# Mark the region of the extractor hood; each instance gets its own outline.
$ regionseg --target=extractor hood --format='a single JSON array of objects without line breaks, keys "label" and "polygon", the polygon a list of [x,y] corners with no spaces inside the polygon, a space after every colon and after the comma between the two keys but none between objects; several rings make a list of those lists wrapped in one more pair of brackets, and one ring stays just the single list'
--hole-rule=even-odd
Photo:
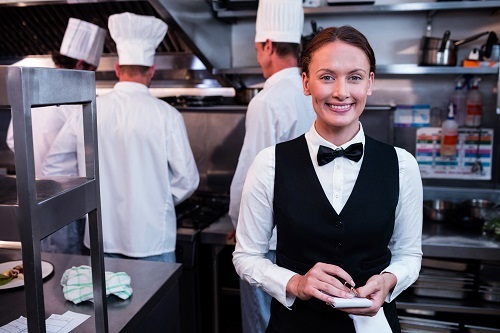
[{"label": "extractor hood", "polygon": [[[73,17],[90,22],[107,29],[108,17],[113,14],[127,12],[158,17],[166,22],[169,27],[166,37],[158,47],[155,59],[157,70],[152,85],[164,87],[205,87],[210,88],[228,86],[223,77],[212,75],[213,68],[228,63],[230,55],[230,41],[227,29],[223,29],[222,23],[214,19],[209,5],[204,1],[190,0],[171,1],[167,0],[125,1],[78,0],[54,1],[48,0],[36,1],[30,0],[21,2],[8,0],[0,0],[0,61],[1,65],[24,65],[28,62],[30,66],[50,67],[51,61],[50,55],[54,50],[59,50],[69,18]],[[115,44],[108,32],[102,57],[96,75],[98,86],[108,84],[116,79],[113,66],[117,58]],[[205,20],[211,21],[210,29],[200,30],[200,24]]]}]

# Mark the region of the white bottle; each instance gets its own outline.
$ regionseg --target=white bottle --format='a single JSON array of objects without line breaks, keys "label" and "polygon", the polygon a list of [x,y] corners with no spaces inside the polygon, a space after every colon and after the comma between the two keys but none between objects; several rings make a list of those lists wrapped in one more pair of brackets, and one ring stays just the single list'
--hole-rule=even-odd
[{"label": "white bottle", "polygon": [[442,127],[441,144],[440,149],[442,157],[455,157],[457,152],[458,132],[458,124],[454,118],[454,112],[453,105],[454,104],[450,103],[449,108],[449,112],[446,120],[443,122]]},{"label": "white bottle", "polygon": [[457,80],[455,90],[450,97],[450,102],[453,103],[454,109],[455,119],[459,126],[464,126],[465,122],[466,110],[466,98],[467,92],[463,88],[464,80],[465,79],[461,78]]},{"label": "white bottle", "polygon": [[482,118],[482,97],[479,91],[478,85],[481,79],[476,77],[473,81],[471,90],[467,91],[466,102],[466,109],[465,126],[472,127],[477,127],[481,126]]}]

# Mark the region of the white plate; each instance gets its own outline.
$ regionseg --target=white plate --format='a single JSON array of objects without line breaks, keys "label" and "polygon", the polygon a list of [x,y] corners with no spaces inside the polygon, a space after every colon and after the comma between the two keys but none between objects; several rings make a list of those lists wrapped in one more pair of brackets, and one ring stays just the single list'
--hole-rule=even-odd
[{"label": "white plate", "polygon": [[[9,289],[24,286],[24,279],[13,278],[13,280],[6,284],[0,286],[0,290],[5,289]],[[0,263],[0,274],[7,270],[11,269],[18,265],[22,265],[22,260],[15,260],[17,261],[12,261]],[[53,272],[54,268],[52,264],[43,260],[41,263],[42,273],[42,278],[45,278]]]}]

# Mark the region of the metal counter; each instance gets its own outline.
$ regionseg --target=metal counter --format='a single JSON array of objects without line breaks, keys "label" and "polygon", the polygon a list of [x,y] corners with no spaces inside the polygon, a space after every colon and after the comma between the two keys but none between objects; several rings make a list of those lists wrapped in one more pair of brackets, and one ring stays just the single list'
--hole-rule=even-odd
[{"label": "metal counter", "polygon": [[[109,332],[134,331],[150,332],[160,327],[165,332],[180,332],[178,281],[182,272],[181,265],[137,260],[105,258],[105,265],[106,271],[118,272],[123,271],[130,275],[133,292],[132,296],[126,300],[122,300],[114,296],[107,297],[107,305],[109,320]],[[90,265],[90,257],[86,256],[42,253],[42,259],[51,263],[54,267],[54,272],[43,281],[45,308],[47,317],[51,314],[62,314],[68,310],[92,316],[76,328],[73,332],[91,332],[95,331],[94,318],[94,304],[90,302],[84,302],[76,304],[65,300],[60,283],[63,272],[69,267],[83,265]],[[14,289],[0,290],[0,303],[4,304],[3,309],[0,313],[0,327],[22,316],[26,316],[26,307],[23,287]],[[21,260],[21,252],[12,250],[0,250],[0,261]]]}]

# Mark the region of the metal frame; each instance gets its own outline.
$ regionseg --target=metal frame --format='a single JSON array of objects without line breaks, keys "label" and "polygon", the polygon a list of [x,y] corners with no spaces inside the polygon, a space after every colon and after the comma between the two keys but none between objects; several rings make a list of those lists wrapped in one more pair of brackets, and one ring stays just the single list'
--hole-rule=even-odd
[{"label": "metal frame", "polygon": [[[45,323],[45,311],[41,270],[40,240],[88,212],[91,247],[91,256],[96,332],[108,332],[105,283],[98,167],[95,78],[95,72],[59,69],[0,66],[0,106],[11,108],[14,133],[17,195],[17,204],[7,203],[0,201],[0,216],[7,217],[2,219],[3,224],[17,223],[18,235],[6,235],[0,232],[0,239],[6,237],[12,239],[16,236],[21,239],[25,281],[25,293],[29,332],[46,332]],[[35,179],[31,111],[32,107],[62,104],[82,104],[83,114],[86,171],[86,178],[72,178],[60,177]]]}]

